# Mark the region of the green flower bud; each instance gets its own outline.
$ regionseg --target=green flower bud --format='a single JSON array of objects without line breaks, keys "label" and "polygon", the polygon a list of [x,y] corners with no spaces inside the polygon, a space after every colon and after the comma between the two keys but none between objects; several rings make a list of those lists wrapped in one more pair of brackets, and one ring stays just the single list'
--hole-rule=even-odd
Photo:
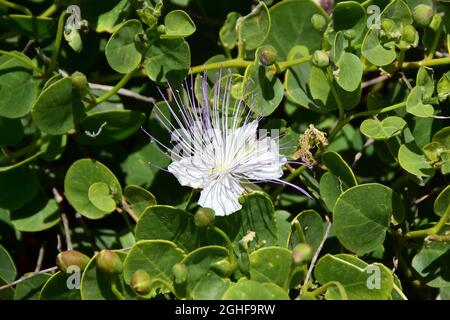
[{"label": "green flower bud", "polygon": [[137,269],[132,275],[130,285],[131,287],[137,294],[142,295],[146,295],[150,293],[152,288],[151,287],[151,279],[149,274],[145,271],[141,269]]},{"label": "green flower bud", "polygon": [[231,263],[228,259],[224,259],[216,262],[211,265],[211,269],[216,272],[219,276],[223,277],[227,277],[233,273],[234,269],[233,265]]},{"label": "green flower bud", "polygon": [[199,209],[198,209],[194,216],[194,221],[196,226],[199,227],[205,227],[209,226],[213,224],[215,219],[215,214],[213,209],[207,208],[201,208]]},{"label": "green flower bud", "polygon": [[294,247],[292,254],[293,259],[294,263],[299,265],[302,264],[308,263],[312,259],[313,253],[312,247],[308,244],[304,243],[300,243]]},{"label": "green flower bud", "polygon": [[403,30],[402,35],[402,40],[403,40],[408,43],[414,43],[416,40],[416,29],[411,25],[406,25]]},{"label": "green flower bud", "polygon": [[311,18],[311,22],[314,28],[318,31],[322,33],[324,32],[327,26],[327,22],[325,17],[322,15],[318,14],[314,14]]},{"label": "green flower bud", "polygon": [[259,48],[258,48],[256,52],[256,56],[261,64],[268,66],[272,65],[276,60],[277,56],[277,51],[273,46],[269,45],[265,45]]},{"label": "green flower bud", "polygon": [[397,29],[397,27],[394,21],[390,19],[382,19],[381,22],[381,27],[383,31],[387,34],[389,34],[394,33]]},{"label": "green flower bud", "polygon": [[96,258],[96,262],[99,269],[106,273],[121,273],[123,269],[123,264],[119,256],[115,253],[109,250],[101,250],[98,254]]},{"label": "green flower bud", "polygon": [[82,73],[77,71],[78,72],[74,72],[70,77],[70,78],[72,82],[72,86],[77,89],[85,88],[88,83],[86,76]]},{"label": "green flower bud", "polygon": [[433,11],[431,7],[427,5],[423,4],[419,4],[414,8],[413,13],[413,18],[415,23],[419,26],[424,27],[428,26],[431,22],[433,17]]},{"label": "green flower bud", "polygon": [[72,266],[76,266],[80,268],[80,270],[84,270],[90,260],[90,258],[80,252],[74,250],[70,250],[68,251],[64,251],[59,253],[56,258],[56,263],[59,268],[60,269],[65,272],[66,272],[68,267]]},{"label": "green flower bud", "polygon": [[166,26],[164,25],[159,25],[157,28],[157,32],[161,34],[164,34],[166,31]]},{"label": "green flower bud", "polygon": [[187,280],[188,275],[188,271],[185,265],[181,263],[176,263],[172,268],[172,274],[173,274],[175,279],[175,283],[180,284],[185,283]]},{"label": "green flower bud", "polygon": [[320,68],[324,68],[328,66],[329,66],[330,62],[329,56],[326,52],[321,50],[316,50],[318,51],[315,51],[312,57],[312,64],[317,67]]},{"label": "green flower bud", "polygon": [[350,29],[343,31],[343,35],[346,40],[352,40],[354,39],[356,35],[355,36],[355,31],[351,29]]}]

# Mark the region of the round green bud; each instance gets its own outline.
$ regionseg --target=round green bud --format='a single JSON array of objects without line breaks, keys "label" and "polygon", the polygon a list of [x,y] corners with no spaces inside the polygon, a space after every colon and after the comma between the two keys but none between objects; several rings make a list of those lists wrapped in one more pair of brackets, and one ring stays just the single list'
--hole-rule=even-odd
[{"label": "round green bud", "polygon": [[402,40],[403,40],[408,43],[414,43],[416,39],[416,29],[411,25],[406,25],[403,30],[402,35]]},{"label": "round green bud", "polygon": [[318,51],[315,51],[312,57],[312,64],[317,67],[320,68],[324,68],[330,65],[330,61],[329,56],[326,52],[321,50],[316,50]]},{"label": "round green bud", "polygon": [[299,243],[299,244],[295,246],[292,252],[292,255],[294,263],[299,265],[307,263],[312,260],[313,252],[312,248],[309,244],[305,243]]},{"label": "round green bud", "polygon": [[68,251],[64,251],[59,253],[56,258],[56,263],[59,268],[60,269],[65,272],[66,272],[69,267],[73,266],[77,266],[80,270],[84,270],[90,260],[90,258],[80,252],[74,250],[70,250]]},{"label": "round green bud", "polygon": [[356,35],[354,30],[350,29],[343,31],[343,35],[346,40],[352,40],[354,39]]},{"label": "round green bud", "polygon": [[413,18],[415,23],[419,26],[424,27],[428,26],[431,22],[433,17],[433,11],[431,7],[425,4],[419,4],[414,8],[413,13]]},{"label": "round green bud", "polygon": [[97,267],[102,271],[106,273],[121,273],[123,270],[123,265],[122,261],[119,256],[115,253],[109,250],[101,250],[97,255],[96,259]]},{"label": "round green bud", "polygon": [[213,209],[207,208],[201,208],[199,209],[198,209],[194,216],[194,221],[196,226],[199,227],[205,227],[209,226],[213,224],[215,219],[215,214]]},{"label": "round green bud", "polygon": [[174,275],[175,283],[180,284],[184,283],[187,281],[188,273],[187,267],[184,264],[180,263],[176,263],[172,268],[172,274]]},{"label": "round green bud", "polygon": [[382,19],[381,22],[381,27],[384,32],[388,34],[392,33],[393,32],[397,29],[397,27],[394,21],[390,19]]},{"label": "round green bud", "polygon": [[88,83],[86,76],[82,73],[77,71],[70,76],[70,80],[71,78],[73,88],[80,89],[86,87]]},{"label": "round green bud", "polygon": [[322,15],[318,14],[314,14],[311,18],[311,22],[314,28],[318,31],[322,33],[324,32],[327,26],[327,22],[326,18]]},{"label": "round green bud", "polygon": [[211,265],[211,269],[216,272],[219,276],[223,277],[227,277],[232,274],[234,270],[233,266],[229,260],[230,259],[224,259],[216,262]]},{"label": "round green bud", "polygon": [[131,288],[138,294],[141,295],[146,295],[150,293],[152,288],[151,287],[151,279],[149,274],[145,271],[141,269],[137,269],[132,275],[130,283]]},{"label": "round green bud", "polygon": [[167,33],[166,32],[166,26],[164,25],[159,25],[157,28],[157,32],[161,34]]},{"label": "round green bud", "polygon": [[273,46],[269,45],[264,45],[257,49],[256,54],[256,56],[261,64],[268,66],[272,65],[276,61],[277,57],[277,51]]}]

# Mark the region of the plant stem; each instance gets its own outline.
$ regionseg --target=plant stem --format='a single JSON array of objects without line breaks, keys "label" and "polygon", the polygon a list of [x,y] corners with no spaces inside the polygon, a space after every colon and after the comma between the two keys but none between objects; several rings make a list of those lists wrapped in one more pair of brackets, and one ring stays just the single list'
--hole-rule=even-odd
[{"label": "plant stem", "polygon": [[201,65],[192,67],[189,71],[189,74],[194,74],[209,70],[220,69],[220,68],[239,67],[246,67],[252,63],[252,61],[249,61],[238,58],[234,59],[225,61]]},{"label": "plant stem", "polygon": [[445,58],[427,59],[419,61],[403,62],[402,68],[407,69],[415,68],[419,68],[422,66],[436,66],[450,64],[450,57],[443,57]]},{"label": "plant stem", "polygon": [[92,105],[87,107],[85,111],[89,111],[99,104],[107,100],[119,91],[133,76],[136,71],[137,70],[133,70],[122,77],[122,78],[110,91],[96,99],[95,103]]},{"label": "plant stem", "polygon": [[342,128],[351,121],[359,117],[367,116],[388,112],[397,109],[402,108],[406,106],[406,102],[401,102],[390,106],[373,110],[369,110],[361,112],[351,115],[347,118],[340,121],[338,123],[331,133],[329,138],[330,142]]},{"label": "plant stem", "polygon": [[415,238],[424,237],[437,234],[447,222],[449,220],[450,216],[450,205],[449,205],[443,216],[440,219],[437,224],[432,227],[426,229],[407,232],[405,235],[406,238]]},{"label": "plant stem", "polygon": [[338,107],[339,113],[339,121],[341,121],[343,120],[345,115],[344,111],[344,107],[334,84],[333,77],[331,70],[330,69],[327,71],[323,70],[327,79],[333,96],[336,101]]},{"label": "plant stem", "polygon": [[435,53],[438,46],[444,23],[443,24],[443,19],[440,19],[439,25],[434,38],[433,41],[432,45],[429,51],[429,53],[426,59],[432,59]]},{"label": "plant stem", "polygon": [[113,278],[111,285],[111,290],[114,294],[119,300],[126,300],[122,293],[118,290],[117,285],[117,276],[114,276],[114,280]]},{"label": "plant stem", "polygon": [[278,67],[279,67],[281,71],[295,65],[300,64],[307,62],[311,60],[311,56],[306,56],[304,57],[303,57],[291,60],[283,61],[278,63]]},{"label": "plant stem", "polygon": [[5,0],[0,0],[0,4],[1,4],[12,9],[18,10],[21,11],[27,15],[32,16],[33,16],[33,14],[27,7],[13,3],[10,2]]},{"label": "plant stem", "polygon": [[219,228],[215,226],[210,226],[210,229],[214,231],[220,235],[226,242],[228,247],[231,248],[233,246],[231,241],[229,237],[228,237],[224,231]]},{"label": "plant stem", "polygon": [[59,270],[58,269],[58,267],[56,266],[41,270],[39,272],[35,272],[31,273],[25,275],[19,279],[7,284],[0,286],[0,290],[1,290],[12,287],[15,285],[20,283],[24,281],[37,275],[51,272]]},{"label": "plant stem", "polygon": [[54,70],[56,66],[57,60],[59,53],[60,50],[63,33],[64,26],[65,22],[65,17],[67,13],[66,11],[63,11],[60,16],[58,22],[57,32],[55,40],[54,48],[51,59],[48,71],[48,75],[51,75]]},{"label": "plant stem", "polygon": [[43,12],[43,13],[38,16],[40,17],[48,17],[52,15],[58,8],[58,5],[57,4],[53,4],[48,8]]}]

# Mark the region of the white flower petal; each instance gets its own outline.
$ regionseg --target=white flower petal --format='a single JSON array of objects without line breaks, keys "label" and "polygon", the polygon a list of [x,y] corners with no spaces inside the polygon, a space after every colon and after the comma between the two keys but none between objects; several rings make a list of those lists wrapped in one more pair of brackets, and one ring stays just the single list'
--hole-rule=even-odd
[{"label": "white flower petal", "polygon": [[244,189],[241,185],[230,176],[226,176],[212,182],[202,191],[199,199],[198,204],[204,207],[213,209],[215,211],[215,215],[220,216],[228,215],[241,209],[242,207],[238,200],[239,196],[243,193]]},{"label": "white flower petal", "polygon": [[212,178],[210,173],[210,169],[207,164],[198,157],[185,157],[178,161],[174,161],[169,165],[168,170],[170,172],[177,178],[180,184],[184,186],[188,186],[194,188],[203,188],[209,184]]}]

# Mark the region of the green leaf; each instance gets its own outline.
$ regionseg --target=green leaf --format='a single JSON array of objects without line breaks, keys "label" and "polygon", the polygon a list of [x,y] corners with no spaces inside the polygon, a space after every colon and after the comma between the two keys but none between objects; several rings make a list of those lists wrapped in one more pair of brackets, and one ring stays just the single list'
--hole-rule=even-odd
[{"label": "green leaf", "polygon": [[101,182],[95,182],[90,185],[88,191],[88,198],[91,203],[98,209],[102,211],[109,213],[115,211],[116,204],[113,198],[114,195],[110,194],[109,186],[105,183],[100,181]]},{"label": "green leaf", "polygon": [[37,174],[33,171],[31,171],[24,167],[18,167],[18,168],[4,172],[0,172],[0,190],[3,190],[0,193],[0,208],[3,208],[13,210],[23,207],[25,203],[33,199],[37,193],[39,185]]},{"label": "green leaf", "polygon": [[37,232],[49,229],[59,223],[60,219],[60,214],[58,205],[54,199],[47,199],[38,196],[19,210],[13,211],[10,213],[11,222],[17,230],[24,232]]},{"label": "green leaf", "polygon": [[292,261],[292,254],[290,250],[284,248],[274,247],[267,247],[254,251],[250,256],[250,278],[260,283],[272,283],[287,291],[289,289],[291,270],[294,267]]},{"label": "green leaf", "polygon": [[278,236],[278,240],[275,244],[280,247],[286,247],[287,249],[289,242],[289,238],[291,230],[291,223],[289,222],[291,214],[289,212],[282,210],[278,210],[274,212],[276,224],[277,225],[279,229]]},{"label": "green leaf", "polygon": [[172,241],[182,249],[188,252],[200,247],[203,232],[195,225],[193,215],[185,211],[170,206],[156,205],[147,208],[142,214],[136,226],[135,231],[136,240],[154,240],[159,239]]},{"label": "green leaf", "polygon": [[362,46],[361,50],[362,54],[366,57],[369,62],[377,66],[385,66],[390,64],[394,61],[396,57],[396,53],[395,48],[391,47],[389,48],[382,45],[380,41],[380,30],[373,27],[368,31],[365,37]]},{"label": "green leaf", "polygon": [[341,88],[349,92],[355,91],[360,85],[363,73],[363,68],[360,59],[354,54],[348,52],[344,52],[336,63],[338,70],[333,71],[334,77]]},{"label": "green leaf", "polygon": [[343,181],[333,174],[329,172],[325,172],[322,176],[320,180],[319,191],[320,189],[320,197],[329,211],[333,210],[335,203],[338,198],[343,192],[349,188]]},{"label": "green leaf", "polygon": [[275,285],[270,283],[266,283],[262,284],[256,281],[244,279],[231,286],[224,294],[222,298],[224,300],[289,300],[289,296],[282,289]]},{"label": "green leaf", "polygon": [[190,253],[180,262],[185,265],[188,271],[188,275],[186,287],[186,291],[188,295],[195,291],[195,289],[199,282],[201,282],[204,277],[209,277],[210,274],[213,273],[211,266],[215,263],[223,260],[228,258],[228,251],[226,248],[219,246],[206,246],[195,250]]},{"label": "green leaf", "polygon": [[108,186],[109,192],[117,205],[120,201],[122,194],[122,189],[117,179],[111,171],[104,165],[97,161],[89,159],[82,159],[73,163],[67,172],[64,182],[64,186],[67,199],[74,208],[84,216],[90,219],[99,219],[110,213],[111,206],[108,203],[107,207],[98,208],[91,200],[89,195],[91,186],[100,182]]},{"label": "green leaf", "polygon": [[414,175],[421,177],[426,177],[434,175],[434,170],[431,164],[427,160],[427,159],[421,150],[413,143],[402,144],[398,152],[398,160],[402,168],[408,172]]},{"label": "green leaf", "polygon": [[55,34],[53,30],[56,25],[56,20],[51,18],[45,17],[40,17],[34,16],[32,17],[28,15],[11,14],[3,16],[0,20],[0,24],[4,26],[9,29],[15,30],[18,32],[26,34],[35,38],[48,38]]},{"label": "green leaf", "polygon": [[68,284],[72,285],[75,281],[72,282],[70,277],[78,276],[75,273],[69,274],[62,271],[59,271],[52,276],[45,284],[41,291],[40,296],[40,300],[81,300],[80,290],[75,288],[69,290]]},{"label": "green leaf", "polygon": [[447,209],[450,205],[450,185],[440,192],[440,193],[435,200],[434,205],[434,211],[437,215],[442,217]]},{"label": "green leaf", "polygon": [[16,285],[14,295],[14,300],[38,300],[42,286],[47,282],[50,277],[50,274],[38,274],[31,277],[31,278],[27,279]]},{"label": "green leaf", "polygon": [[146,59],[145,64],[145,68],[150,79],[158,83],[171,83],[172,86],[181,83],[187,74],[190,67],[190,63],[191,57],[189,45],[182,39],[162,39],[152,44],[145,54]]},{"label": "green leaf", "polygon": [[255,49],[263,43],[267,36],[269,32],[271,25],[271,21],[269,11],[265,3],[264,2],[260,2],[251,13],[243,17],[238,20],[236,26],[240,40],[244,43],[246,50],[251,50]]},{"label": "green leaf", "polygon": [[105,52],[108,63],[111,67],[111,68],[120,73],[128,73],[137,68],[142,58],[141,54],[136,47],[135,43],[135,39],[138,34],[143,33],[142,23],[138,20],[133,19],[127,21],[120,26],[119,29],[114,32],[106,45]]},{"label": "green leaf", "polygon": [[134,185],[130,185],[125,187],[124,191],[124,195],[126,200],[130,205],[133,211],[137,216],[141,216],[147,207],[151,206],[156,205],[156,198],[150,192],[145,189]]},{"label": "green leaf", "polygon": [[[89,115],[81,122],[80,127],[84,129],[76,136],[77,142],[87,145],[104,145],[113,143],[124,140],[135,133],[140,128],[146,118],[143,113],[127,110],[122,110],[120,111],[108,111],[96,113],[92,115]],[[86,131],[89,133],[100,133],[94,137],[87,134]]]},{"label": "green leaf", "polygon": [[194,23],[190,17],[185,11],[181,10],[173,10],[166,15],[164,19],[164,23],[166,27],[165,33],[160,36],[161,39],[170,39],[187,37],[191,35],[196,31],[196,27]]},{"label": "green leaf", "polygon": [[422,277],[423,282],[425,282],[427,286],[435,288],[450,287],[450,266],[448,263],[450,256],[450,246],[448,242],[431,241],[431,243],[427,245],[418,253],[414,257],[411,264],[412,268]]},{"label": "green leaf", "polygon": [[[311,18],[314,14],[319,14],[323,16],[328,20],[328,15],[324,12],[322,8],[312,1],[283,1],[274,5],[270,8],[271,26],[269,33],[264,43],[272,45],[277,51],[280,60],[285,60],[292,47],[296,45],[305,45],[311,53],[321,48],[322,34],[316,30],[310,22]],[[297,18],[300,11],[302,15],[302,19]]]},{"label": "green leaf", "polygon": [[[14,296],[15,293],[13,288],[10,287],[3,290],[0,290],[0,300],[11,300],[15,297]],[[0,286],[6,285],[7,283],[6,281],[1,278],[0,279]]]},{"label": "green leaf", "polygon": [[253,247],[255,243],[260,243],[264,240],[267,246],[274,245],[278,242],[278,229],[274,217],[274,209],[273,204],[269,197],[265,194],[260,192],[253,192],[248,194],[241,196],[240,200],[243,205],[242,209],[234,214],[222,217],[216,217],[215,223],[220,228],[229,236],[232,241],[236,243],[244,237],[248,231],[254,231],[256,234],[255,240],[250,243]]},{"label": "green leaf", "polygon": [[381,121],[377,119],[367,119],[362,122],[360,127],[361,133],[362,133],[369,138],[376,140],[385,140],[397,135],[400,134],[406,125],[406,121],[399,117],[395,116],[390,116],[385,118]]},{"label": "green leaf", "polygon": [[[38,90],[36,84],[33,80],[33,70],[29,65],[34,63],[26,56],[20,53],[14,53],[21,57],[21,59],[9,56],[0,56],[0,116],[8,118],[19,118],[25,115],[30,111],[33,104],[35,102]],[[28,62],[26,65],[22,59]]]},{"label": "green leaf", "polygon": [[433,116],[434,110],[433,106],[424,102],[425,94],[426,94],[426,90],[424,86],[415,86],[411,91],[408,96],[406,103],[406,108],[407,112],[412,114],[418,117],[423,117],[425,118]]},{"label": "green leaf", "polygon": [[229,279],[224,279],[214,273],[208,273],[202,278],[198,281],[196,285],[193,289],[191,295],[193,300],[220,300],[225,292],[230,287],[232,283]]},{"label": "green leaf", "polygon": [[[323,285],[331,281],[337,281],[343,286],[350,300],[386,300],[390,297],[393,287],[393,277],[391,271],[383,265],[379,263],[368,264],[354,256],[346,254],[341,254],[333,255],[327,254],[319,259],[314,270],[314,275],[318,282]],[[324,298],[328,300],[340,300],[341,298],[339,291],[336,287],[329,287]]]},{"label": "green leaf", "polygon": [[355,1],[341,1],[336,4],[333,10],[333,26],[335,31],[339,31],[352,30],[354,33],[354,37],[353,41],[358,41],[364,33],[366,26],[367,19],[364,7],[359,3]]},{"label": "green leaf", "polygon": [[40,157],[46,161],[55,161],[60,159],[66,147],[67,143],[67,135],[58,135],[60,136],[55,136],[51,137],[49,141],[41,146],[41,152]]},{"label": "green leaf", "polygon": [[406,3],[402,0],[394,0],[387,5],[381,14],[381,19],[387,19],[385,18],[391,19],[396,22],[404,26],[407,25],[411,25],[413,21],[411,11]]},{"label": "green leaf", "polygon": [[[131,7],[128,0],[116,0],[112,1],[108,1],[108,3],[90,3],[92,6],[87,7],[89,11],[87,12],[82,9],[85,15],[92,14],[94,15],[93,19],[96,19],[95,31],[98,33],[106,32],[111,33],[115,31],[117,24],[127,17],[131,11]],[[98,8],[99,4],[101,7],[101,12],[96,12],[95,8]],[[106,6],[104,10],[103,5]]]},{"label": "green leaf", "polygon": [[49,134],[56,135],[65,134],[76,126],[82,118],[84,111],[84,107],[80,100],[79,92],[77,90],[73,90],[71,78],[64,78],[55,82],[41,92],[32,110],[32,117],[35,124],[40,130]]},{"label": "green leaf", "polygon": [[438,82],[436,87],[439,99],[442,101],[443,101],[449,97],[450,95],[450,71],[449,71],[442,76]]},{"label": "green leaf", "polygon": [[124,278],[126,283],[130,284],[133,273],[138,270],[141,269],[147,272],[152,280],[157,280],[163,283],[171,284],[173,279],[172,272],[172,267],[183,259],[185,255],[184,251],[178,248],[175,243],[169,241],[159,240],[138,241],[132,248],[126,258],[124,264]]},{"label": "green leaf", "polygon": [[399,221],[403,215],[403,208],[399,197],[389,188],[383,185],[376,183],[369,183],[353,187],[345,191],[337,200],[333,211],[334,215],[334,230],[337,237],[344,247],[353,252],[359,254],[368,253],[383,244],[392,214],[396,214],[396,220]]},{"label": "green leaf", "polygon": [[281,102],[283,97],[283,86],[280,80],[276,77],[266,72],[266,68],[264,66],[253,63],[246,68],[243,82],[247,89],[244,98],[245,101],[256,115],[266,116],[275,111],[275,110]]},{"label": "green leaf", "polygon": [[11,119],[0,116],[0,145],[14,145],[19,143],[23,139],[24,135],[24,129],[20,120],[21,119]]},{"label": "green leaf", "polygon": [[238,33],[236,29],[236,25],[237,21],[241,16],[239,13],[235,12],[231,12],[229,13],[228,13],[225,21],[223,26],[221,28],[219,34],[220,40],[223,46],[229,49],[233,49],[236,45],[238,38]]},{"label": "green leaf", "polygon": [[322,159],[328,170],[333,174],[340,179],[349,187],[357,185],[357,181],[355,176],[350,167],[338,153],[332,151],[328,151],[322,155]]},{"label": "green leaf", "polygon": [[290,241],[290,249],[294,248],[297,244],[302,242],[294,225],[295,221],[299,222],[302,232],[306,241],[312,248],[314,252],[317,250],[322,240],[325,233],[325,226],[323,221],[320,215],[314,210],[304,210],[292,220],[293,231],[291,232],[289,237]]},{"label": "green leaf", "polygon": [[9,283],[15,280],[15,279],[17,275],[17,271],[14,262],[11,257],[7,250],[1,245],[0,246],[0,279],[1,279],[8,282]]}]

